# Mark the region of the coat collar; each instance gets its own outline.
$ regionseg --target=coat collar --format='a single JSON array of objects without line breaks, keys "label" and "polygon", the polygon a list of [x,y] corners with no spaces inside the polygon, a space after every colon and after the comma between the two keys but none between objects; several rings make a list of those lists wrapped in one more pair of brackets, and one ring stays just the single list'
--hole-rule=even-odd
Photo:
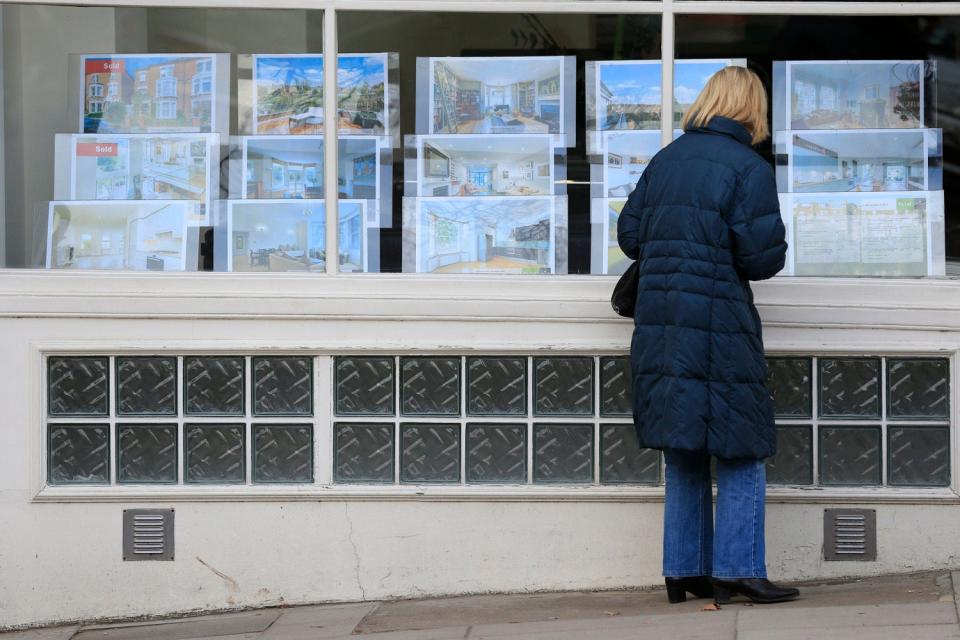
[{"label": "coat collar", "polygon": [[693,131],[724,135],[731,137],[739,142],[751,146],[752,136],[743,125],[732,119],[721,116],[714,116],[707,124],[701,127],[692,127],[687,129],[687,131]]}]

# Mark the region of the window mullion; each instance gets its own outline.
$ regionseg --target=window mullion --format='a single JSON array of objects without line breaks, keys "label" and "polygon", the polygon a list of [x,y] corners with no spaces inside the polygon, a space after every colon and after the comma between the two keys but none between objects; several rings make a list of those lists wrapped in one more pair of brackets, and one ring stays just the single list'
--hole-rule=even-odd
[{"label": "window mullion", "polygon": [[324,93],[323,98],[324,126],[324,193],[326,226],[325,233],[325,268],[327,276],[337,274],[339,264],[338,231],[338,144],[337,90],[337,46],[336,11],[331,8],[324,13],[323,26]]}]

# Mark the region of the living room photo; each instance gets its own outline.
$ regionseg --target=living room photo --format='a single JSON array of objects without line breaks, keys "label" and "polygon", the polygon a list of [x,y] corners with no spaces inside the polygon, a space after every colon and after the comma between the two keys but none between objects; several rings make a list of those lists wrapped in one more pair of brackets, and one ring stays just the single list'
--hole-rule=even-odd
[{"label": "living room photo", "polygon": [[491,196],[500,195],[521,196],[554,194],[554,148],[549,136],[537,135],[508,135],[456,134],[452,135],[410,136],[407,140],[408,146],[415,146],[417,167],[416,182],[409,184],[415,187],[408,195],[431,196]]},{"label": "living room photo", "polygon": [[564,114],[563,109],[565,57],[481,58],[462,58],[429,58],[430,74],[430,133],[563,133]]}]

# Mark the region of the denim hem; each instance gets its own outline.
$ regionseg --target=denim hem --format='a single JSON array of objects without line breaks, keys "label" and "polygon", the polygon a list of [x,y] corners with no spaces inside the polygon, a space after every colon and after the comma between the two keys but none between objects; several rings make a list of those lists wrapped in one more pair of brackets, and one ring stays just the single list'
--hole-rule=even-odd
[{"label": "denim hem", "polygon": [[742,572],[733,572],[726,574],[714,573],[711,577],[718,579],[734,579],[755,578],[766,579],[767,575],[766,571],[744,571]]},{"label": "denim hem", "polygon": [[672,571],[668,572],[665,568],[662,575],[665,577],[696,577],[703,576],[710,577],[710,573],[701,571],[691,572],[678,571],[674,572]]}]

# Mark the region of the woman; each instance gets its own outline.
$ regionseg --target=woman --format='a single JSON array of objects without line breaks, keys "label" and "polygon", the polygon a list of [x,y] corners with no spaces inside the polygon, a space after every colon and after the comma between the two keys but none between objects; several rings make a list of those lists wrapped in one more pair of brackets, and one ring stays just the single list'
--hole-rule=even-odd
[{"label": "woman", "polygon": [[[786,250],[773,169],[750,147],[768,137],[766,93],[759,78],[746,68],[728,67],[713,75],[684,118],[684,134],[652,158],[618,219],[618,242],[628,257],[639,261],[639,284],[631,349],[635,423],[641,446],[664,450],[666,465],[663,568],[670,603],[685,600],[687,592],[725,604],[733,594],[743,594],[755,602],[768,603],[797,598],[798,590],[777,586],[766,579],[764,540],[765,459],[776,451],[775,431],[771,400],[764,385],[765,365],[760,323],[748,281],[769,279],[783,268]],[[711,502],[710,456],[716,457],[718,491],[715,527]]]}]

